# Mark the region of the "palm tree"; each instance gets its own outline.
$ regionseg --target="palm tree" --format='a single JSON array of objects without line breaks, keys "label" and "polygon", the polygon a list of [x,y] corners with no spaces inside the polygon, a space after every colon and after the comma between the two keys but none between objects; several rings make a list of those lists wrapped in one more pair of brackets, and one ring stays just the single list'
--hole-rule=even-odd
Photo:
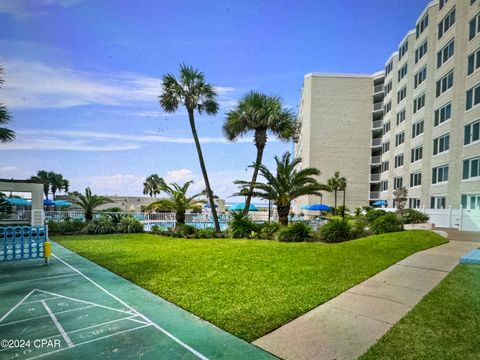
[{"label": "palm tree", "polygon": [[254,143],[257,150],[256,159],[253,168],[253,173],[251,183],[246,196],[245,207],[243,211],[246,216],[248,213],[252,197],[253,185],[257,180],[260,163],[261,164],[265,147],[267,142],[268,134],[274,135],[282,141],[287,141],[291,140],[295,133],[295,117],[292,111],[285,109],[281,98],[276,96],[269,96],[259,92],[251,91],[243,96],[236,108],[228,112],[226,120],[223,127],[224,134],[229,141],[234,141],[252,131],[254,132]]},{"label": "palm tree", "polygon": [[337,210],[337,192],[345,190],[347,185],[347,181],[345,177],[340,177],[340,172],[336,171],[333,177],[328,179],[327,181],[328,191],[333,192],[334,192],[334,214],[336,214]]},{"label": "palm tree", "polygon": [[[0,127],[0,143],[12,142],[15,138],[15,132],[9,129],[8,128]],[[10,120],[10,114],[9,114],[7,109],[4,105],[0,103],[0,125],[7,124]],[[2,77],[1,76],[4,72],[2,67],[0,65],[0,85],[4,83],[4,81]]]},{"label": "palm tree", "polygon": [[396,189],[395,189],[393,193],[394,197],[394,205],[397,209],[398,214],[400,219],[401,219],[401,227],[403,231],[404,229],[404,223],[403,216],[404,210],[408,196],[408,192],[406,188],[405,187],[401,187]]},{"label": "palm tree", "polygon": [[177,224],[185,224],[185,214],[187,210],[195,208],[206,202],[203,200],[199,200],[198,198],[205,195],[205,192],[199,193],[191,196],[187,196],[188,190],[193,181],[189,181],[182,185],[175,183],[166,184],[161,178],[162,183],[159,188],[161,192],[165,192],[168,196],[168,198],[160,199],[146,207],[147,211],[163,210],[176,211],[176,220]]},{"label": "palm tree", "polygon": [[184,105],[188,113],[189,121],[197,152],[209,202],[210,204],[216,232],[220,232],[220,228],[212,191],[209,180],[196,128],[194,116],[195,109],[200,114],[205,113],[212,116],[218,112],[219,106],[216,100],[216,93],[213,86],[205,81],[205,77],[203,73],[185,64],[180,64],[180,77],[178,81],[173,74],[166,74],[163,78],[162,85],[163,91],[159,98],[161,107],[168,113],[172,113],[176,111],[180,105]]},{"label": "palm tree", "polygon": [[70,196],[71,201],[81,207],[85,213],[85,217],[86,221],[91,221],[93,218],[93,212],[98,206],[109,203],[113,202],[112,200],[104,196],[92,195],[91,189],[88,186],[85,190],[85,195],[77,192],[72,193]]},{"label": "palm tree", "polygon": [[[259,167],[259,172],[265,178],[266,182],[254,182],[253,196],[272,201],[276,205],[280,223],[284,225],[288,225],[288,216],[290,212],[291,202],[298,197],[306,195],[320,195],[320,191],[325,190],[326,186],[319,183],[314,177],[321,175],[318,169],[309,167],[299,170],[296,169],[297,165],[301,162],[301,158],[291,159],[291,154],[287,152],[280,158],[275,155],[276,169],[276,174],[273,174],[263,163]],[[249,189],[250,182],[238,180],[234,182],[241,186],[240,195],[243,189]]]},{"label": "palm tree", "polygon": [[151,198],[153,196],[156,197],[160,192],[159,188],[161,185],[163,180],[160,178],[158,174],[153,174],[149,176],[148,176],[143,184],[144,185],[143,194],[146,195],[148,194]]},{"label": "palm tree", "polygon": [[35,181],[43,184],[45,197],[48,201],[48,196],[50,189],[50,172],[43,170],[37,171],[37,175],[33,176],[31,176],[29,180]]},{"label": "palm tree", "polygon": [[68,192],[69,188],[69,181],[62,176],[64,175],[53,172],[49,172],[48,175],[49,180],[52,194],[54,201],[56,198],[56,194],[59,190],[60,191]]}]

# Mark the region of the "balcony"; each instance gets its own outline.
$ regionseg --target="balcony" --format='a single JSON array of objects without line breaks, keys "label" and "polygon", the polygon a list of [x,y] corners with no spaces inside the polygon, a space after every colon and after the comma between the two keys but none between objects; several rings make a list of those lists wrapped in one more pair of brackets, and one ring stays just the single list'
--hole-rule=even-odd
[{"label": "balcony", "polygon": [[370,177],[370,181],[373,182],[380,182],[380,176],[382,175],[378,174],[371,174]]},{"label": "balcony", "polygon": [[376,94],[384,92],[384,85],[382,84],[378,84],[380,85],[375,85],[373,89],[373,93]]},{"label": "balcony", "polygon": [[376,138],[372,139],[372,141],[371,146],[374,147],[381,147],[382,143],[382,138]]},{"label": "balcony", "polygon": [[380,192],[376,191],[371,191],[370,194],[370,200],[376,200],[380,199]]},{"label": "balcony", "polygon": [[383,111],[383,101],[379,101],[381,102],[377,102],[373,104],[373,112],[382,111]]},{"label": "balcony", "polygon": [[377,121],[372,121],[372,130],[375,129],[382,129],[382,120],[375,120]]},{"label": "balcony", "polygon": [[371,163],[372,165],[381,164],[381,156],[372,156],[371,159]]}]

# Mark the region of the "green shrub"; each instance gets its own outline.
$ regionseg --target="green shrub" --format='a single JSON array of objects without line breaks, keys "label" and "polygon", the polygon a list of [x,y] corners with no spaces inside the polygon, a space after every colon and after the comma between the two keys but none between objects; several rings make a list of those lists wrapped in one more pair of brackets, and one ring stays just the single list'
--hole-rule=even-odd
[{"label": "green shrub", "polygon": [[217,236],[215,229],[201,229],[197,231],[196,237],[202,239],[207,239],[216,238]]},{"label": "green shrub", "polygon": [[368,211],[367,210],[366,216],[368,223],[371,224],[378,218],[388,213],[384,210],[380,209],[372,209]]},{"label": "green shrub", "polygon": [[306,223],[299,221],[282,228],[278,232],[277,239],[282,242],[296,242],[311,241],[314,239],[313,232],[312,228]]},{"label": "green shrub", "polygon": [[327,243],[337,243],[347,241],[353,239],[355,234],[354,233],[351,225],[347,221],[334,219],[330,221],[326,224],[321,227],[319,232],[320,236],[320,240]]},{"label": "green shrub", "polygon": [[429,218],[429,216],[417,210],[408,208],[403,210],[403,220],[404,224],[415,224],[424,223],[428,222]]},{"label": "green shrub", "polygon": [[82,232],[89,234],[110,234],[116,232],[116,227],[111,218],[107,216],[102,216],[89,222],[86,225],[83,229]]},{"label": "green shrub", "polygon": [[280,230],[281,226],[279,223],[275,222],[266,222],[262,224],[261,223],[260,229],[258,233],[258,237],[261,239],[274,239],[277,232]]},{"label": "green shrub", "polygon": [[102,216],[106,216],[110,218],[115,225],[119,224],[121,221],[123,219],[128,217],[129,218],[133,218],[131,215],[119,213],[109,213],[105,215],[100,215]]},{"label": "green shrub", "polygon": [[192,237],[195,233],[196,235],[197,230],[195,227],[185,224],[177,224],[174,232],[179,237]]},{"label": "green shrub", "polygon": [[231,212],[232,218],[228,230],[231,237],[236,238],[247,238],[253,232],[257,232],[259,228],[258,224],[254,223],[248,215],[244,215],[242,211],[235,211]]},{"label": "green shrub", "polygon": [[353,238],[361,238],[369,235],[369,231],[367,229],[368,225],[368,221],[365,215],[359,215],[354,218],[356,219],[351,221],[352,233]]},{"label": "green shrub", "polygon": [[402,224],[398,216],[394,213],[386,213],[379,217],[374,220],[370,227],[374,234],[381,234],[385,233],[401,231],[402,229]]},{"label": "green shrub", "polygon": [[116,226],[118,232],[123,233],[140,233],[144,231],[144,225],[138,220],[131,216],[125,216],[121,218]]},{"label": "green shrub", "polygon": [[66,219],[62,221],[50,221],[47,223],[50,234],[58,234],[62,235],[69,234],[77,234],[81,233],[83,229],[86,225],[86,223],[80,220]]}]

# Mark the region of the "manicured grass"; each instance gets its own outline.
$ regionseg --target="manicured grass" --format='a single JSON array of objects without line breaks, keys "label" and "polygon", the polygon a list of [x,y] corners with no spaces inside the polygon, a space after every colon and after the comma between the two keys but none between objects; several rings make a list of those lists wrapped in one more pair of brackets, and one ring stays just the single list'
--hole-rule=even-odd
[{"label": "manicured grass", "polygon": [[444,280],[398,323],[374,346],[361,358],[362,360],[371,359],[456,359],[480,359],[480,265],[459,265]]},{"label": "manicured grass", "polygon": [[444,243],[445,239],[435,233],[426,231],[407,231],[401,233],[385,234],[338,244],[306,243],[281,243],[272,241],[219,239],[215,240],[192,240],[167,238],[148,234],[53,237],[61,244],[162,297],[246,340],[251,341],[273,330],[411,254],[424,249]]}]

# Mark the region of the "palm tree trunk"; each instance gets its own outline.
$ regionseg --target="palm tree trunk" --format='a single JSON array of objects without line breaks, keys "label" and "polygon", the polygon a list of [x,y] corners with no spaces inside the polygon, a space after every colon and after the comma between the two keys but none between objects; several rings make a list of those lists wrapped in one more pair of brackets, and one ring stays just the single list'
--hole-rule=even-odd
[{"label": "palm tree trunk", "polygon": [[277,211],[279,218],[279,223],[283,225],[288,225],[288,218],[290,211],[290,204],[286,205],[288,206],[281,206],[277,205]]},{"label": "palm tree trunk", "polygon": [[255,144],[257,148],[257,153],[256,160],[254,166],[254,171],[252,177],[251,183],[249,189],[249,191],[246,198],[245,205],[243,212],[246,215],[248,215],[249,209],[251,202],[253,189],[257,179],[260,165],[262,161],[267,136],[266,135],[266,131],[255,131]]},{"label": "palm tree trunk", "polygon": [[176,212],[176,216],[175,214],[176,219],[176,223],[179,224],[185,224],[185,219],[186,217],[184,212]]},{"label": "palm tree trunk", "polygon": [[199,159],[201,169],[204,180],[208,198],[214,222],[215,230],[216,232],[220,232],[220,227],[216,210],[214,202],[213,195],[210,185],[206,168],[204,161],[202,152],[196,129],[194,118],[193,110],[188,110],[189,120],[193,137],[194,139],[197,152]]},{"label": "palm tree trunk", "polygon": [[337,213],[337,189],[335,189],[334,192],[334,215],[338,214]]}]

